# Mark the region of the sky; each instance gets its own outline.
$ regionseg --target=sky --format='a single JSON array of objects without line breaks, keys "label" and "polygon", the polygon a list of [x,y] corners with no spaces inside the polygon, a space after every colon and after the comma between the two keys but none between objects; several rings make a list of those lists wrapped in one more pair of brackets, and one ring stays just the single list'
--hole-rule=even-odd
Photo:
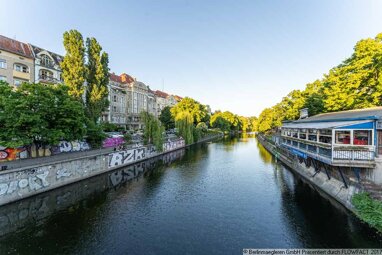
[{"label": "sky", "polygon": [[321,0],[317,1],[293,0],[288,1],[226,0],[170,0],[152,1],[144,0],[130,1],[106,0],[102,1],[78,0],[0,0],[0,34],[12,38],[35,45],[60,54],[66,54],[62,42],[62,34],[67,30],[78,29],[84,37],[95,37],[109,56],[109,68],[117,74],[127,73],[148,85],[154,90],[163,90],[172,94],[191,97],[204,104],[209,104],[213,110],[227,110],[243,116],[258,116],[263,109],[277,103],[293,89],[303,89],[307,83],[313,82],[352,54],[355,43],[361,39],[375,36],[382,31],[382,0]]}]

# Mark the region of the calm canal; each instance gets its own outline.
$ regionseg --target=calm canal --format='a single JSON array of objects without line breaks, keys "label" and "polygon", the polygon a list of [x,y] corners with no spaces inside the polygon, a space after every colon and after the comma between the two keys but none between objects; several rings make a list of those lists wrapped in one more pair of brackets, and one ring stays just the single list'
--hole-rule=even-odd
[{"label": "calm canal", "polygon": [[382,237],[373,230],[360,222],[339,205],[323,197],[273,158],[258,142],[253,135],[243,135],[239,137],[229,138],[211,143],[201,144],[168,154],[164,157],[147,161],[143,163],[100,176],[12,204],[0,207],[0,254],[182,254],[242,254],[242,248],[277,248],[382,247]]}]

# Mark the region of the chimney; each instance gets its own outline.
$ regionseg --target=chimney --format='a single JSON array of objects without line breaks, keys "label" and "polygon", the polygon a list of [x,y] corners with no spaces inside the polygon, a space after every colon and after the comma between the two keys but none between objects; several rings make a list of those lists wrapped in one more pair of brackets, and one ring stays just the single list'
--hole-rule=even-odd
[{"label": "chimney", "polygon": [[308,108],[304,108],[300,110],[300,118],[298,119],[303,119],[308,117]]}]

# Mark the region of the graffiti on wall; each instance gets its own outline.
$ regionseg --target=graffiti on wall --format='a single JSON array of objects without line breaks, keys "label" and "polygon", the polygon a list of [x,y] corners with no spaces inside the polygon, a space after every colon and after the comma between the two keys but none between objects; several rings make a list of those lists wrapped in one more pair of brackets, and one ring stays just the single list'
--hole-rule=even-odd
[{"label": "graffiti on wall", "polygon": [[185,141],[182,139],[178,139],[180,140],[165,142],[163,145],[163,151],[169,151],[177,149],[185,146]]},{"label": "graffiti on wall", "polygon": [[9,161],[18,159],[22,158],[26,158],[29,156],[25,147],[13,148],[8,148],[0,146],[0,161]]},{"label": "graffiti on wall", "polygon": [[90,150],[90,146],[87,142],[83,141],[74,141],[70,142],[66,141],[60,141],[60,142],[57,146],[53,146],[51,149],[53,155],[54,153],[54,155],[66,152],[74,152]]},{"label": "graffiti on wall", "polygon": [[107,148],[114,147],[124,144],[125,142],[123,137],[108,137],[110,138],[106,138],[103,142],[103,148]]},{"label": "graffiti on wall", "polygon": [[26,146],[15,148],[7,148],[0,145],[0,161],[8,161],[27,158],[32,158],[43,155],[46,156],[54,155],[66,152],[73,152],[90,150],[90,146],[87,142],[83,141],[75,141],[71,142],[65,141],[61,141],[58,145],[54,146],[45,146],[44,149],[41,145],[35,144],[29,145],[29,152]]},{"label": "graffiti on wall", "polygon": [[140,147],[142,148],[131,149],[117,152],[109,154],[109,168],[134,162],[135,161],[140,160],[146,157],[146,147]]},{"label": "graffiti on wall", "polygon": [[19,192],[21,190],[25,190],[34,191],[50,186],[49,182],[47,181],[47,177],[49,173],[48,167],[41,167],[39,168],[33,168],[26,171],[18,172],[13,180],[8,182],[0,183],[0,196],[7,194],[11,194],[15,192]]},{"label": "graffiti on wall", "polygon": [[[109,168],[123,165],[135,162],[136,161],[145,158],[153,156],[156,154],[158,154],[154,146],[150,146],[146,147],[142,147],[126,150],[116,152],[109,154],[109,162],[108,166]],[[170,141],[163,144],[163,151],[165,152],[181,148],[185,146],[185,143],[183,139],[181,139],[174,141]]]},{"label": "graffiti on wall", "polygon": [[186,150],[180,150],[170,153],[164,155],[159,158],[152,158],[142,162],[129,166],[117,171],[115,171],[109,175],[110,182],[113,187],[117,187],[119,185],[138,177],[147,171],[155,169],[155,168],[160,160],[164,165],[170,164],[176,160],[184,156]]}]

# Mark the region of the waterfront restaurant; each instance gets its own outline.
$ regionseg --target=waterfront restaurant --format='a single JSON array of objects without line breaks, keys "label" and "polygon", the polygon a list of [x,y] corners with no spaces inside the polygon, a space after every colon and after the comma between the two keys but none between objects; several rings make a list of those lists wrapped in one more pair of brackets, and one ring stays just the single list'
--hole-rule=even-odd
[{"label": "waterfront restaurant", "polygon": [[382,107],[371,108],[321,114],[310,117],[300,118],[299,120],[283,123],[281,130],[281,145],[294,154],[304,159],[311,158],[333,166],[337,166],[369,168],[373,168],[378,157],[382,157]]}]

